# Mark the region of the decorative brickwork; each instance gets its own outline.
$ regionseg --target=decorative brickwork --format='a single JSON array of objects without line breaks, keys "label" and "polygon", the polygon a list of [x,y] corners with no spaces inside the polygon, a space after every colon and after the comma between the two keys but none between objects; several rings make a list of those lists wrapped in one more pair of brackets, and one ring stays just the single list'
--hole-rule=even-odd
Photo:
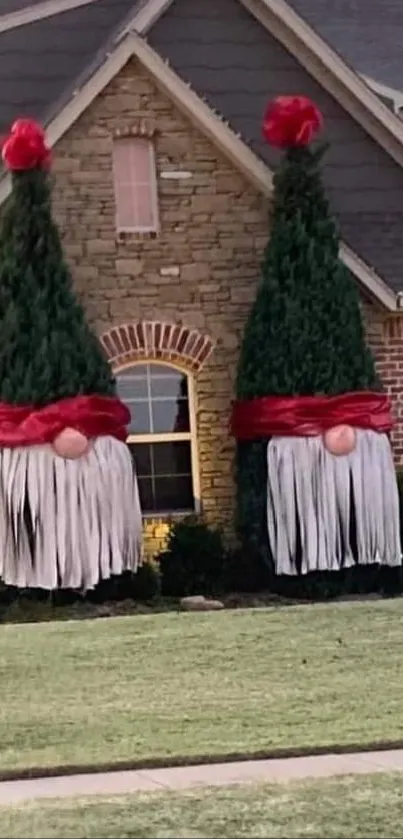
[{"label": "decorative brickwork", "polygon": [[403,340],[403,314],[399,314],[387,317],[386,317],[383,323],[383,337],[386,342],[397,339],[401,341]]},{"label": "decorative brickwork", "polygon": [[155,122],[152,122],[144,120],[140,120],[139,122],[134,122],[129,125],[117,128],[113,132],[113,138],[120,139],[131,137],[137,137],[141,138],[152,139],[156,133],[157,129]]},{"label": "decorative brickwork", "polygon": [[198,373],[214,349],[214,341],[208,336],[201,334],[199,330],[187,328],[179,324],[156,321],[142,321],[135,323],[122,325],[109,330],[101,336],[101,341],[114,370],[145,360],[158,360],[180,366],[190,372]]}]

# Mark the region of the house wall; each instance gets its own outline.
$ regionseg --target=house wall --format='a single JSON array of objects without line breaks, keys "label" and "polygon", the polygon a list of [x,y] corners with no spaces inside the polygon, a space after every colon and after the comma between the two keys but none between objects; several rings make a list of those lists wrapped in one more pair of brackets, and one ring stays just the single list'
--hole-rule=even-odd
[{"label": "house wall", "polygon": [[403,289],[401,238],[403,226],[403,171],[364,130],[309,74],[298,62],[245,8],[239,0],[176,0],[151,31],[149,38],[152,45],[209,104],[223,116],[264,161],[271,165],[277,162],[279,155],[264,142],[261,131],[262,116],[268,100],[279,95],[304,95],[310,97],[321,109],[325,122],[324,139],[331,142],[325,157],[324,176],[333,209],[339,218],[342,234],[348,244],[394,288],[398,291]]},{"label": "house wall", "polygon": [[398,468],[403,468],[403,316],[398,314],[393,315],[382,312],[374,305],[364,301],[363,308],[369,343],[374,351],[377,362],[377,368],[382,379],[383,384],[392,401],[395,424],[391,436],[396,464]]},{"label": "house wall", "polygon": [[[232,516],[234,491],[232,477],[233,443],[228,434],[228,427],[238,349],[246,313],[252,301],[263,247],[268,237],[268,204],[160,94],[133,61],[106,90],[57,146],[54,169],[56,177],[54,208],[63,232],[64,246],[72,267],[78,291],[82,294],[91,320],[99,334],[124,324],[146,321],[181,325],[196,330],[214,342],[214,350],[196,376],[197,416],[202,504],[207,518],[228,525]],[[145,119],[149,130],[156,130],[155,139],[158,172],[181,169],[192,172],[190,180],[159,180],[160,235],[156,238],[132,235],[121,242],[116,241],[113,186],[111,164],[112,139],[116,131]],[[151,549],[162,531],[158,525],[148,527]],[[177,361],[183,355],[183,365],[191,370],[192,360],[179,351],[172,358]],[[165,272],[176,269],[177,276]]]},{"label": "house wall", "polygon": [[[154,356],[177,362],[194,374],[197,403],[197,429],[199,448],[201,498],[207,519],[231,529],[234,504],[233,463],[234,446],[228,428],[238,352],[246,316],[254,298],[262,252],[268,236],[268,204],[175,109],[133,60],[118,76],[57,145],[54,168],[56,178],[54,198],[55,213],[62,230],[64,245],[80,295],[115,367],[125,361]],[[130,235],[120,242],[116,239],[111,158],[113,135],[120,129],[143,122],[149,132],[154,130],[158,173],[180,169],[191,172],[191,178],[180,180],[158,179],[161,231],[157,237]],[[370,339],[377,349],[381,367],[393,392],[400,387],[398,370],[403,340],[391,336],[385,344],[385,320],[375,307],[365,303]],[[159,547],[164,530],[159,521],[146,522],[147,546],[150,554]],[[399,455],[403,462],[403,435],[398,431]]]}]

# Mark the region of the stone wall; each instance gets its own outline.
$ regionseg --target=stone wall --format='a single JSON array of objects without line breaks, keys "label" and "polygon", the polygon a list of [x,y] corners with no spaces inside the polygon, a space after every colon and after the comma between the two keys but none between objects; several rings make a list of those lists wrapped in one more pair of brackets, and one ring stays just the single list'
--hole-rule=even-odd
[{"label": "stone wall", "polygon": [[[131,62],[59,143],[55,155],[55,212],[63,231],[64,245],[92,322],[100,334],[114,326],[141,321],[160,321],[198,331],[213,342],[214,348],[202,368],[196,373],[197,419],[202,504],[207,518],[228,526],[233,516],[233,442],[227,434],[238,349],[246,313],[253,299],[262,251],[268,232],[268,204],[173,107],[157,90],[135,62]],[[112,141],[115,133],[126,126],[135,126],[142,119],[154,130],[158,173],[181,169],[192,173],[191,178],[180,180],[159,179],[160,235],[126,236],[121,242],[116,239],[111,159]]]},{"label": "stone wall", "polygon": [[[268,236],[268,204],[196,129],[160,93],[138,65],[132,60],[59,143],[55,155],[55,211],[62,230],[65,249],[90,318],[99,334],[116,369],[127,360],[147,357],[147,328],[142,346],[134,326],[145,322],[168,325],[171,345],[154,349],[171,352],[167,360],[178,361],[195,376],[201,495],[207,520],[224,525],[230,533],[234,503],[233,460],[234,447],[228,428],[238,350],[247,312],[254,298],[262,252]],[[113,136],[124,127],[135,127],[143,120],[154,134],[158,174],[180,169],[192,173],[190,178],[179,180],[158,177],[160,231],[159,235],[129,235],[119,240],[116,236],[111,157]],[[383,373],[385,369],[383,323],[374,306],[367,306],[370,338],[377,348]],[[165,531],[160,522],[147,522],[149,552],[159,547]],[[158,331],[159,341],[163,342],[164,331]],[[390,353],[395,351],[391,337]]]}]

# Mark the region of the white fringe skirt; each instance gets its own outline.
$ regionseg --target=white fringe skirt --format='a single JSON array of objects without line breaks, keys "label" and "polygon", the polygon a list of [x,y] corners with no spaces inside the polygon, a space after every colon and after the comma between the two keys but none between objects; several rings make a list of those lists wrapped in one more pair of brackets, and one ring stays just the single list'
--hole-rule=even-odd
[{"label": "white fringe skirt", "polygon": [[49,590],[64,588],[87,590],[94,588],[99,581],[128,570],[135,571],[142,556],[142,521],[137,481],[131,456],[126,445],[111,437],[101,437],[94,440],[88,453],[75,460],[63,459],[55,453],[50,445],[0,449],[0,577],[6,584],[24,588],[31,587]]},{"label": "white fringe skirt", "polygon": [[356,447],[350,455],[336,456],[329,453],[323,444],[322,437],[275,437],[270,440],[267,452],[268,472],[267,505],[268,536],[276,573],[285,575],[306,574],[313,571],[336,571],[357,564],[374,564],[397,566],[402,565],[399,519],[399,500],[391,447],[387,435],[365,430],[357,430]]}]

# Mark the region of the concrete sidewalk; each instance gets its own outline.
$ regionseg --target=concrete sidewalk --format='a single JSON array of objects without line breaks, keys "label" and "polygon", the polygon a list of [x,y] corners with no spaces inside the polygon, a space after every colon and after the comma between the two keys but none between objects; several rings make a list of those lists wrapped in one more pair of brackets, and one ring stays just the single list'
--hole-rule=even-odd
[{"label": "concrete sidewalk", "polygon": [[330,754],[317,756],[194,766],[148,770],[111,772],[99,774],[87,774],[7,782],[0,783],[0,806],[13,805],[29,800],[97,795],[117,795],[143,791],[183,790],[198,787],[224,786],[257,782],[280,783],[301,779],[330,777],[351,774],[370,774],[380,772],[403,771],[403,750],[396,750],[372,752],[343,755]]}]

